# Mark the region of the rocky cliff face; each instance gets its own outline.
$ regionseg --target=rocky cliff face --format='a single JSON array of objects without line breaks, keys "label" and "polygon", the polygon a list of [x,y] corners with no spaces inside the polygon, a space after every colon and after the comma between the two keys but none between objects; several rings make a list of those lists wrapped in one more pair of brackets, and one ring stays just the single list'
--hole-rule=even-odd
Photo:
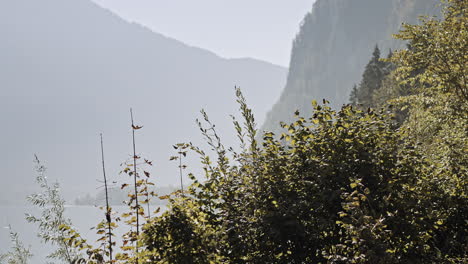
[{"label": "rocky cliff face", "polygon": [[335,107],[339,107],[347,102],[350,90],[354,84],[359,82],[365,65],[368,61],[376,43],[383,52],[383,57],[387,55],[389,49],[404,47],[404,43],[393,39],[392,34],[397,33],[403,22],[410,23],[417,23],[419,15],[435,15],[440,12],[439,1],[435,0],[317,0],[311,12],[305,16],[298,35],[294,41],[287,84],[279,100],[268,114],[263,130],[278,132],[280,121],[290,122],[296,109],[305,115],[311,110],[311,100],[318,100],[327,99]]}]

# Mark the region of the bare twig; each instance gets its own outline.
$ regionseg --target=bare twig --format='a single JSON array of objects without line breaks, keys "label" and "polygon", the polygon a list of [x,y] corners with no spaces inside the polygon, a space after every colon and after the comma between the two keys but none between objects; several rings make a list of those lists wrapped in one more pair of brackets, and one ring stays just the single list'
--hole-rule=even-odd
[{"label": "bare twig", "polygon": [[102,134],[100,134],[101,142],[101,148],[102,164],[104,183],[105,189],[106,209],[106,213],[105,213],[107,224],[108,222],[108,231],[109,247],[109,251],[110,263],[112,263],[112,252],[113,254],[112,246],[112,242],[111,217],[111,209],[109,205],[109,201],[108,190],[106,174],[105,167],[104,154],[103,139]]},{"label": "bare twig", "polygon": [[[137,158],[136,153],[135,134],[135,130],[138,128],[134,125],[133,114],[131,107],[130,110],[131,117],[132,133],[133,153],[133,157],[134,163],[133,161],[134,173],[134,180],[135,196],[135,200],[136,208],[135,206],[136,216],[136,236],[139,237],[139,207],[138,198],[137,177]],[[138,243],[136,243],[136,254],[138,255]],[[136,263],[138,263],[138,257],[136,259]]]}]

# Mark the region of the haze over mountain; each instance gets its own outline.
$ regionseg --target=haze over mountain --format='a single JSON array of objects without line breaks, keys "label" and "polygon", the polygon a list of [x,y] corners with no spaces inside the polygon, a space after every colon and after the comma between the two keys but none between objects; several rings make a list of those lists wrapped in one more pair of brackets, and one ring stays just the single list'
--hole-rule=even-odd
[{"label": "haze over mountain", "polygon": [[296,0],[292,1],[276,0],[239,0],[231,1],[209,0],[179,0],[175,1],[155,0],[140,0],[136,1],[122,0],[92,0],[129,21],[133,21],[146,26],[155,31],[189,44],[207,49],[228,58],[245,57],[252,57],[265,60],[286,67],[289,63],[292,40],[297,33],[300,22],[315,0]]},{"label": "haze over mountain", "polygon": [[205,108],[230,146],[234,140],[229,114],[238,113],[233,91],[236,84],[242,88],[260,123],[284,86],[287,72],[285,68],[253,59],[224,59],[211,52],[190,46],[151,31],[139,25],[126,22],[117,16],[87,0],[12,0],[0,2],[0,112],[0,122],[4,125],[0,137],[0,152],[2,185],[0,201],[22,200],[25,194],[30,192],[34,185],[33,154],[37,153],[47,166],[49,178],[57,179],[63,187],[66,197],[70,199],[88,192],[95,193],[100,173],[99,133],[104,133],[108,171],[113,180],[118,178],[119,164],[130,156],[131,148],[129,107],[133,107],[137,124],[145,126],[137,135],[138,152],[156,162],[153,173],[157,182],[164,185],[177,182],[177,165],[168,162],[168,157],[174,154],[171,144],[189,141],[200,143],[200,137],[194,121],[199,115],[199,109]]},{"label": "haze over mountain", "polygon": [[404,47],[405,43],[393,39],[391,35],[398,32],[403,22],[413,24],[418,22],[418,17],[422,15],[435,15],[440,13],[440,1],[434,0],[316,0],[312,10],[304,19],[299,33],[294,41],[288,77],[287,84],[280,98],[269,113],[263,130],[279,132],[279,121],[288,122],[292,120],[294,111],[298,109],[305,117],[311,111],[311,100],[321,101],[326,98],[336,108],[348,102],[349,95],[353,85],[360,81],[365,65],[369,60],[376,44],[381,48],[383,56],[387,56],[389,50]]}]

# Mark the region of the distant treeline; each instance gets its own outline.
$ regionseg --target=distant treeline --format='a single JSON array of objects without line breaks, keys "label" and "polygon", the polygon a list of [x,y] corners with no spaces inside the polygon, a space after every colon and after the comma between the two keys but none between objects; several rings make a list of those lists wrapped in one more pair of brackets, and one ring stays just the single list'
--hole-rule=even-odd
[{"label": "distant treeline", "polygon": [[[88,193],[75,199],[73,203],[76,205],[90,205],[101,206],[105,205],[105,191],[101,190],[99,193],[93,196]],[[109,188],[109,204],[113,206],[117,206],[124,205],[124,201],[129,200],[128,191],[123,190],[119,187],[115,187],[113,188]],[[174,186],[167,186],[165,187],[155,187],[150,191],[154,191],[158,196],[164,196],[174,192],[179,189]],[[163,205],[168,204],[166,200],[155,199],[151,201],[151,204],[156,205]]]}]

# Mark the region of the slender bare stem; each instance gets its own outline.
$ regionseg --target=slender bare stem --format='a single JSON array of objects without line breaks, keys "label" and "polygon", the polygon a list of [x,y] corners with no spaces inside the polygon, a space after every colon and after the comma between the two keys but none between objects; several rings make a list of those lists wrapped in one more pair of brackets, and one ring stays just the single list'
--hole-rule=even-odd
[{"label": "slender bare stem", "polygon": [[147,201],[148,215],[148,222],[151,217],[150,204],[150,195],[148,187],[149,186],[148,183],[148,179],[146,179],[146,197]]},{"label": "slender bare stem", "polygon": [[109,204],[109,199],[107,181],[105,168],[103,140],[103,138],[102,134],[100,134],[101,142],[101,147],[102,165],[104,181],[105,189],[106,209],[106,213],[105,213],[107,224],[108,222],[108,230],[109,250],[109,255],[110,261],[112,264],[112,258],[113,260],[112,253],[113,253],[112,246],[112,242],[111,215],[111,210]]},{"label": "slender bare stem", "polygon": [[[136,154],[135,133],[135,127],[133,119],[133,113],[131,108],[130,107],[131,120],[132,128],[132,132],[133,152],[133,157],[134,163],[133,161],[134,173],[134,179],[135,197],[135,201],[136,207],[135,205],[136,217],[136,231],[137,239],[139,236],[139,207],[138,198],[137,177],[137,158]],[[137,256],[139,251],[138,246],[138,242],[136,242],[136,250]],[[136,263],[138,263],[138,256],[136,259]]]},{"label": "slender bare stem", "polygon": [[180,150],[179,153],[179,163],[180,177],[181,191],[182,197],[184,194],[183,180],[182,165],[182,150]]}]

